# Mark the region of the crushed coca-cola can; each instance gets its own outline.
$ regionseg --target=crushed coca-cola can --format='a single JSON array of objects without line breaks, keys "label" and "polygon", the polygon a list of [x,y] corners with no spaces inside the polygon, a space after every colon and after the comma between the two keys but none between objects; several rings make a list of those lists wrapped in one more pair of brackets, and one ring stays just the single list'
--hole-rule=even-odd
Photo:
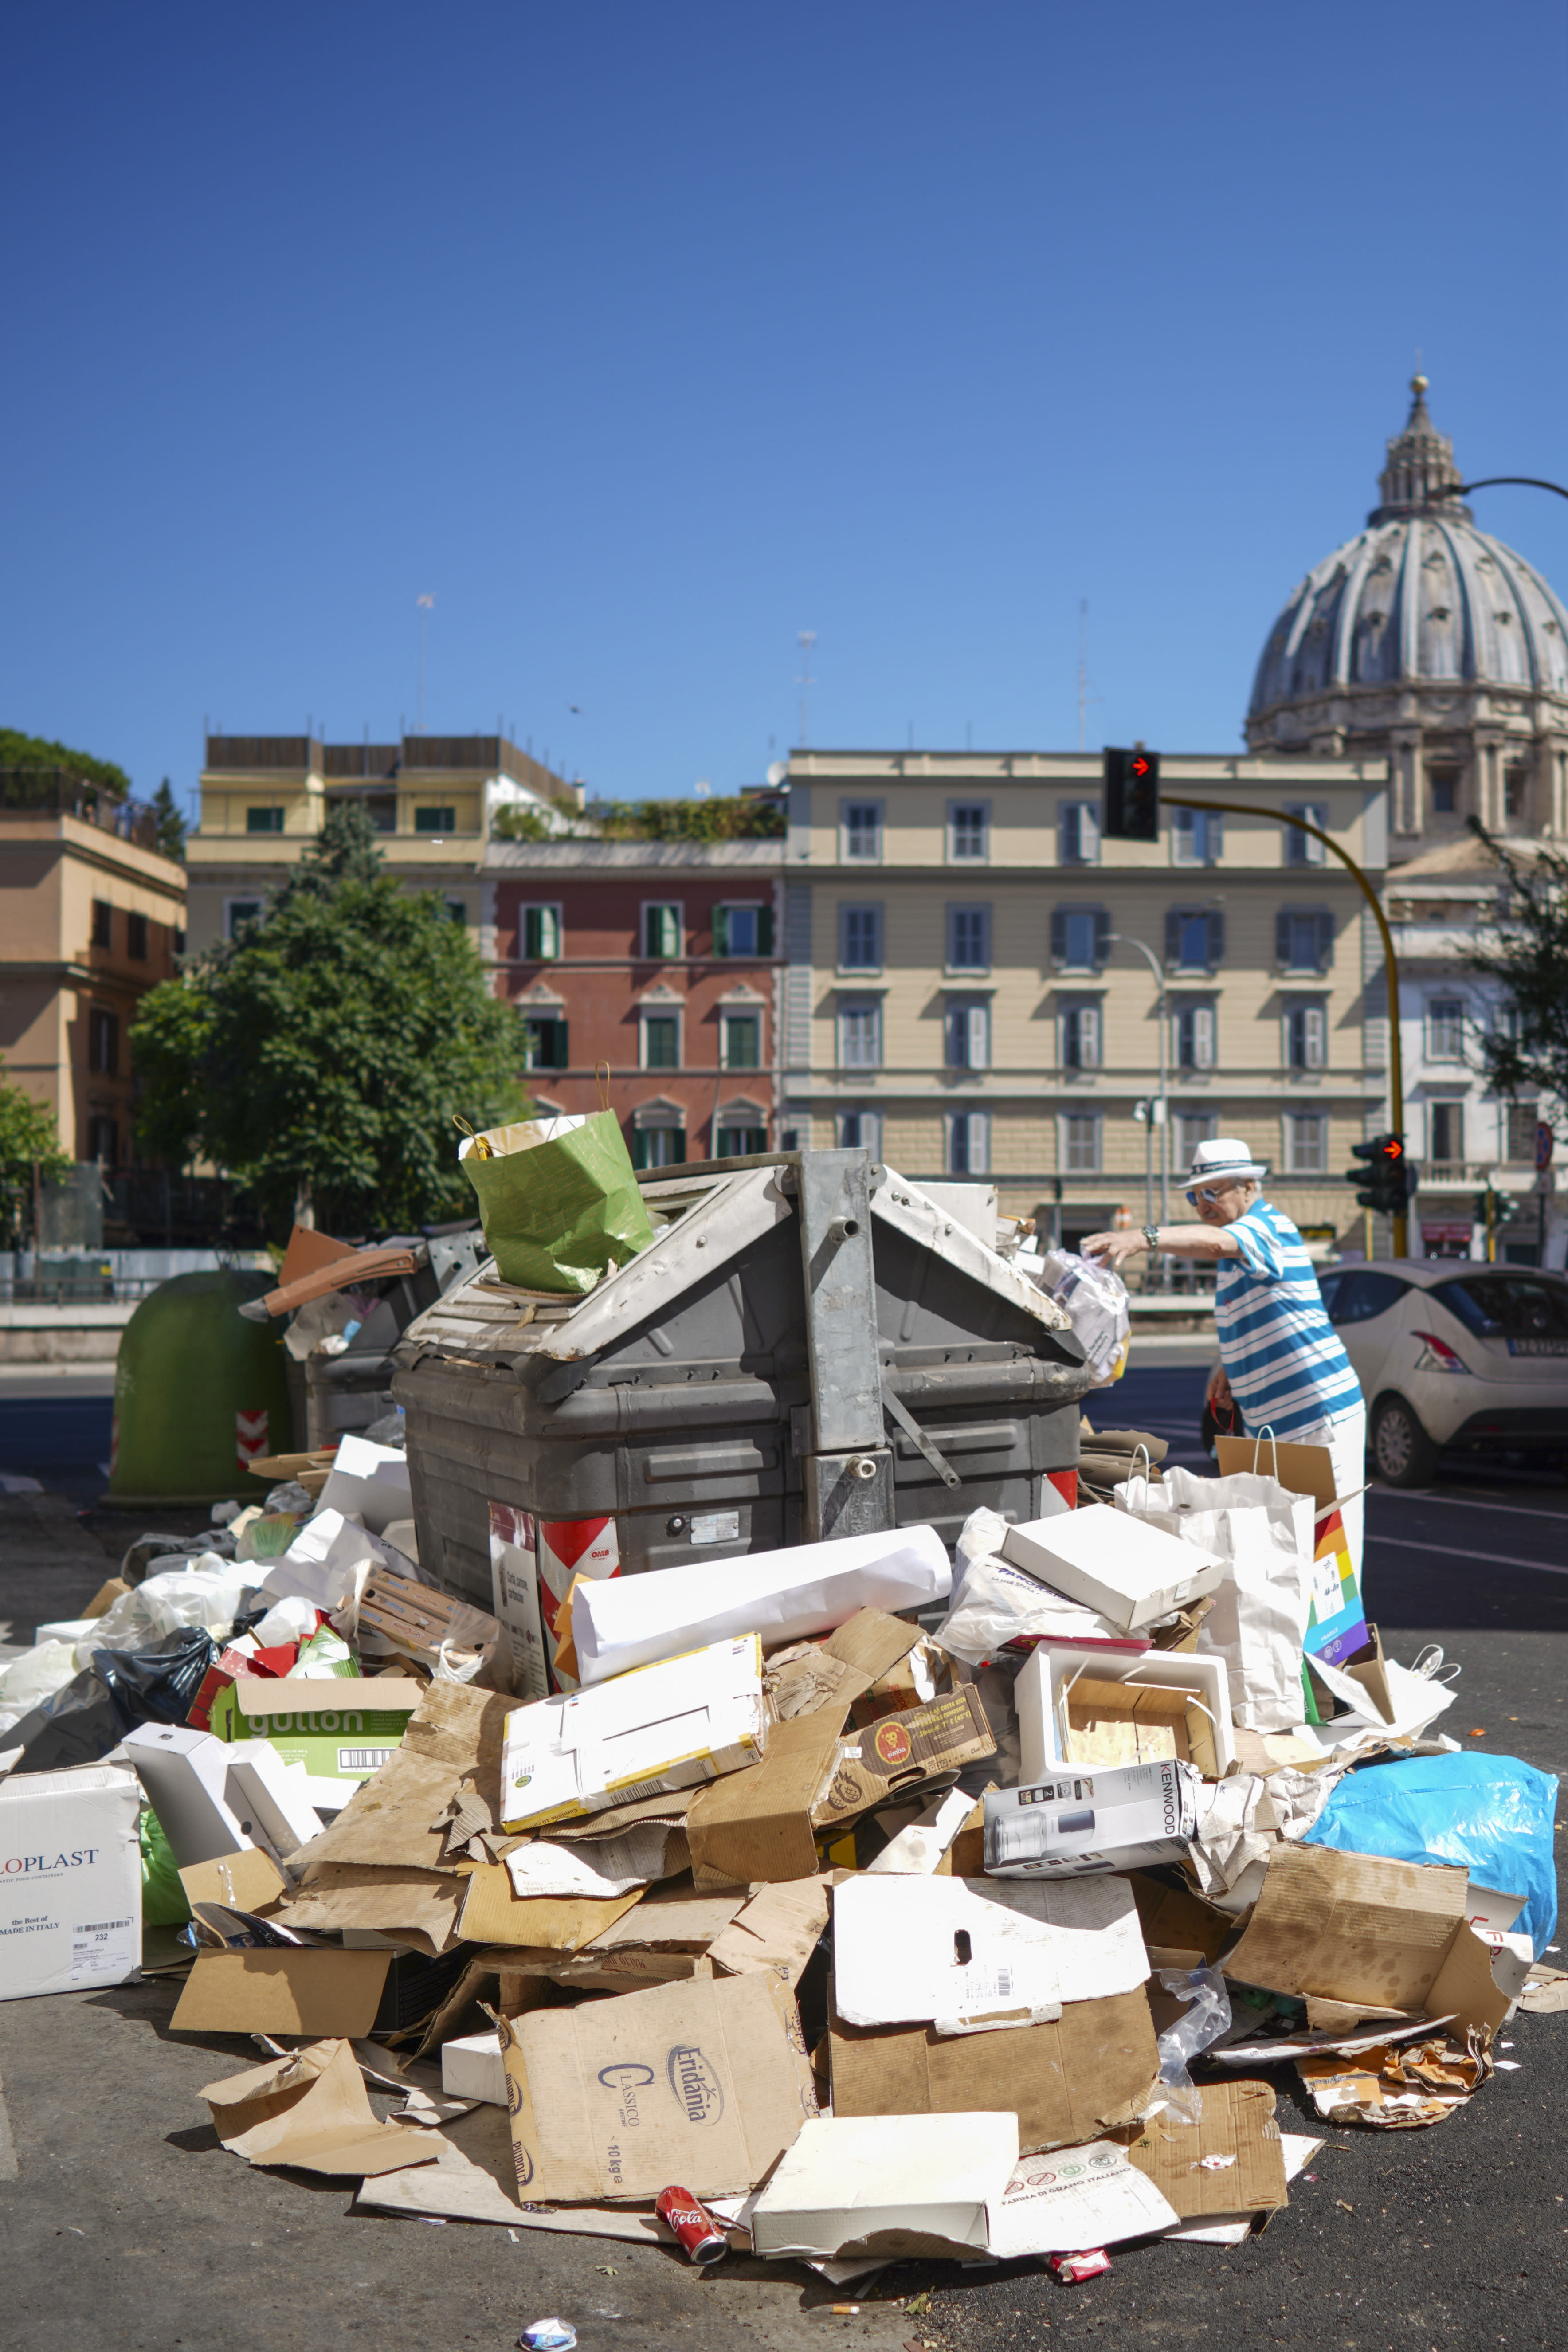
[{"label": "crushed coca-cola can", "polygon": [[1080,2283],[1110,2271],[1111,2264],[1109,2255],[1103,2249],[1076,2253],[1053,2254],[1049,2258],[1049,2268],[1062,2284]]},{"label": "crushed coca-cola can", "polygon": [[660,2192],[655,2201],[656,2211],[676,2236],[691,2263],[706,2264],[720,2259],[728,2250],[728,2239],[721,2226],[688,2189],[672,2186]]}]

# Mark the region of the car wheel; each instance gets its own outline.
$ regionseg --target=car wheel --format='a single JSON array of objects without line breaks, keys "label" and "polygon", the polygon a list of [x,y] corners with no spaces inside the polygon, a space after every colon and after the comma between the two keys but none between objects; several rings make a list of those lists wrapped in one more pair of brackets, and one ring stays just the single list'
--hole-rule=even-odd
[{"label": "car wheel", "polygon": [[1372,1450],[1376,1472],[1384,1484],[1395,1487],[1414,1487],[1428,1483],[1437,1469],[1441,1450],[1428,1436],[1410,1404],[1396,1394],[1382,1400],[1376,1409],[1372,1433]]}]

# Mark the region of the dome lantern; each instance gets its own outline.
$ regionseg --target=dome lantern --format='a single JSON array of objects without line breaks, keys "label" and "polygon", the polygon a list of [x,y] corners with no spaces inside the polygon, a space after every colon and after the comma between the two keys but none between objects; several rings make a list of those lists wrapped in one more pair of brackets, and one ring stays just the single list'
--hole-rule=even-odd
[{"label": "dome lantern", "polygon": [[1468,520],[1470,512],[1452,497],[1462,478],[1455,461],[1451,440],[1435,428],[1425,403],[1429,381],[1419,373],[1411,379],[1412,404],[1403,433],[1387,443],[1387,461],[1378,479],[1383,502],[1367,516],[1371,527],[1406,516],[1437,510]]}]

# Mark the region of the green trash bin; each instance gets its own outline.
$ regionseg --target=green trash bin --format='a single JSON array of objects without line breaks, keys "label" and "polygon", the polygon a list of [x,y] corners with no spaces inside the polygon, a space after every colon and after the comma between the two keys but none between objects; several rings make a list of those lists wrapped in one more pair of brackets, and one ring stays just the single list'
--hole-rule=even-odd
[{"label": "green trash bin", "polygon": [[202,1507],[227,1499],[259,1501],[265,1486],[249,1471],[250,1460],[292,1449],[292,1426],[280,1323],[247,1321],[237,1310],[271,1287],[274,1277],[258,1271],[221,1270],[177,1276],[159,1286],[138,1307],[122,1334],[117,1359],[109,1506],[138,1510],[156,1506]]}]

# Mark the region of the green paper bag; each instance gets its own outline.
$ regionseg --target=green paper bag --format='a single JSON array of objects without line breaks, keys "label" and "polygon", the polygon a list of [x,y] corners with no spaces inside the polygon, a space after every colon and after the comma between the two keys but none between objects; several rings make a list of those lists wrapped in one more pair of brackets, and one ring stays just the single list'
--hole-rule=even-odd
[{"label": "green paper bag", "polygon": [[[502,1280],[527,1289],[569,1295],[587,1294],[609,1268],[622,1265],[648,1246],[653,1232],[617,1118],[603,1109],[592,1115],[517,1122],[468,1140],[460,1147],[461,1164],[477,1194],[486,1240]],[[476,1145],[489,1142],[493,1156],[480,1156]]]}]

